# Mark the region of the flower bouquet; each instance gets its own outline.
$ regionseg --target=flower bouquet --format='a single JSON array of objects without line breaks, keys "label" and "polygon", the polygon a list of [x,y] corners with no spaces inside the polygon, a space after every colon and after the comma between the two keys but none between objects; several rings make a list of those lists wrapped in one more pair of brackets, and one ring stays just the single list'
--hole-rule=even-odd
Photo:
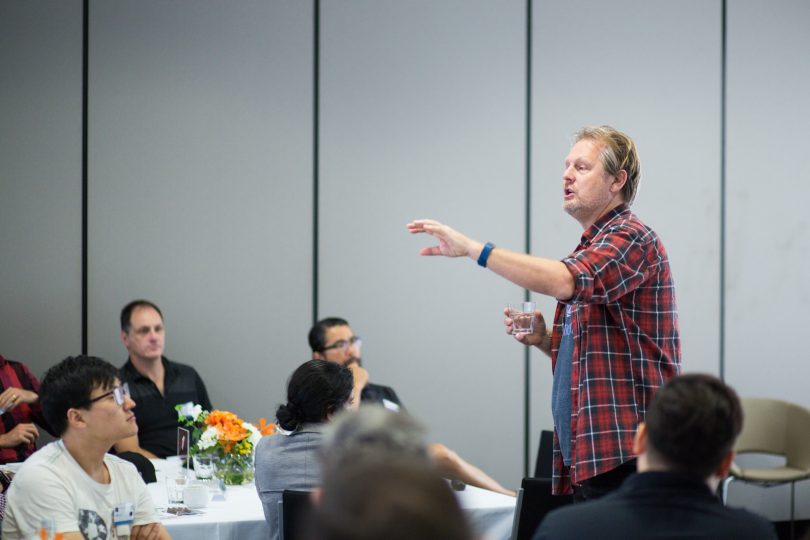
[{"label": "flower bouquet", "polygon": [[245,422],[231,412],[216,410],[210,412],[205,410],[200,405],[189,403],[176,406],[179,422],[190,428],[192,444],[188,447],[191,455],[210,455],[214,464],[214,474],[226,484],[235,485],[251,482],[254,476],[253,463],[253,454],[256,445],[263,435],[268,435],[274,432],[275,424],[269,424],[262,418],[259,426]]}]

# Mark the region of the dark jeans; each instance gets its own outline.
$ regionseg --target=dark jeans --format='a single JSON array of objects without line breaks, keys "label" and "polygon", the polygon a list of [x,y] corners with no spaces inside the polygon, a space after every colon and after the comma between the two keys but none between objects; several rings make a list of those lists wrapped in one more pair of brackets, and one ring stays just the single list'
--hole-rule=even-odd
[{"label": "dark jeans", "polygon": [[582,484],[573,486],[574,493],[573,495],[574,503],[579,503],[597,499],[617,489],[623,482],[628,477],[636,473],[636,464],[637,460],[635,458],[607,472],[590,478],[582,482]]}]

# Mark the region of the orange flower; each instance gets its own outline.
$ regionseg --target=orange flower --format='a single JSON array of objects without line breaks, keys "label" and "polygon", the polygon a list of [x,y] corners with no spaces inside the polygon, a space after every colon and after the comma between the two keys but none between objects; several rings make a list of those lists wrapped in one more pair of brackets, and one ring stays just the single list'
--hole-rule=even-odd
[{"label": "orange flower", "polygon": [[260,432],[263,436],[270,435],[274,433],[275,429],[275,423],[267,423],[265,418],[260,418],[260,424],[255,426]]},{"label": "orange flower", "polygon": [[248,430],[243,427],[243,423],[235,414],[226,411],[214,410],[207,417],[206,422],[209,426],[213,426],[217,431],[219,440],[224,442],[225,452],[230,452],[234,442],[240,442],[249,435]]}]

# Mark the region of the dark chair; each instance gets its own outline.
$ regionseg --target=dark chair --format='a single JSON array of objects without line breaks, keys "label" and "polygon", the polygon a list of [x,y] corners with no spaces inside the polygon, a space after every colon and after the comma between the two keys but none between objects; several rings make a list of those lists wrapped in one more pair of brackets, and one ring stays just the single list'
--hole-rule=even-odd
[{"label": "dark chair", "polygon": [[117,454],[118,457],[134,464],[145,483],[153,483],[157,481],[155,469],[151,461],[140,453],[132,452],[122,452]]},{"label": "dark chair", "polygon": [[534,473],[534,478],[552,478],[553,450],[553,431],[543,430],[541,432]]},{"label": "dark chair", "polygon": [[303,526],[307,517],[309,516],[312,506],[310,491],[288,490],[284,490],[282,494],[282,499],[279,503],[279,526],[280,540],[303,540],[305,537],[305,530]]},{"label": "dark chair", "polygon": [[517,497],[511,540],[530,540],[533,536],[540,523],[549,512],[555,509],[573,503],[572,495],[560,496],[552,495],[551,490],[552,482],[550,478],[524,478]]}]

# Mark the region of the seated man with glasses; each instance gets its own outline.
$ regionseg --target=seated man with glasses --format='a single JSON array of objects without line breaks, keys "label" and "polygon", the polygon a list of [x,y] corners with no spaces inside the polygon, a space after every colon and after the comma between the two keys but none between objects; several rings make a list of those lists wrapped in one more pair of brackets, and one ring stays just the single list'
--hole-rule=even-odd
[{"label": "seated man with glasses", "polygon": [[[345,319],[334,317],[319,320],[310,330],[308,337],[313,359],[319,359],[339,363],[350,368],[354,378],[354,396],[360,396],[360,405],[377,404],[397,413],[403,406],[395,391],[390,387],[369,383],[369,374],[362,366],[360,350],[362,343],[361,338],[355,334]],[[455,452],[442,444],[435,443],[428,446],[428,453],[440,472],[445,476],[463,483],[512,496],[516,493],[505,488],[479,468],[467,462]]]},{"label": "seated man with glasses", "polygon": [[119,383],[117,368],[94,356],[69,357],[47,371],[41,385],[40,401],[45,418],[61,438],[36,452],[22,466],[10,486],[2,535],[5,540],[38,538],[43,527],[62,534],[65,540],[90,540],[128,537],[132,540],[171,538],[157,517],[154,504],[143,481],[133,465],[107,453],[114,444],[124,438],[137,434],[138,428],[133,411],[135,403],[129,395],[128,385]]},{"label": "seated man with glasses", "polygon": [[370,383],[367,370],[363,368],[360,350],[363,342],[360,337],[355,335],[347,321],[341,318],[331,317],[317,322],[310,330],[308,337],[313,359],[320,359],[339,363],[351,369],[354,377],[355,387],[355,396],[360,396],[360,402],[365,404],[372,403],[381,404],[391,410],[398,411],[402,405],[396,393],[391,387]]}]

